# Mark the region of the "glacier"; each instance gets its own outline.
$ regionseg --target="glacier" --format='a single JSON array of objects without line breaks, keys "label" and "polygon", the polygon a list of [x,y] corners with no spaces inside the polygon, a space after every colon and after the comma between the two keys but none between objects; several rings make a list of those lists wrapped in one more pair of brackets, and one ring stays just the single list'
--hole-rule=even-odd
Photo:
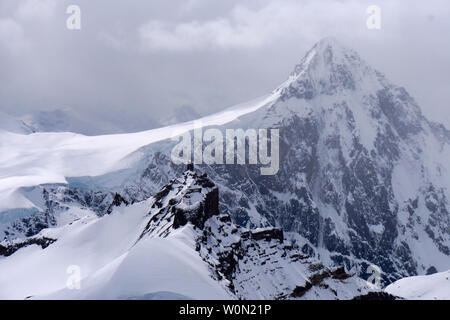
[{"label": "glacier", "polygon": [[[405,89],[390,82],[384,75],[367,64],[355,51],[344,46],[334,39],[326,38],[315,45],[299,63],[286,81],[268,95],[200,119],[138,133],[92,136],[70,133],[44,133],[20,134],[0,129],[0,236],[4,244],[50,233],[89,221],[109,221],[119,211],[145,203],[173,178],[183,174],[185,167],[171,163],[170,152],[176,143],[171,139],[200,126],[222,130],[237,128],[274,128],[280,130],[280,170],[276,176],[261,177],[258,166],[197,165],[220,188],[219,212],[230,216],[233,223],[240,228],[281,228],[287,241],[294,242],[302,254],[320,260],[328,268],[343,266],[350,273],[366,279],[370,276],[367,271],[372,264],[381,267],[384,286],[404,277],[423,275],[432,268],[442,273],[450,269],[450,206],[448,202],[450,183],[450,131],[440,124],[427,120],[418,105]],[[35,246],[27,246],[5,258],[0,258],[0,268],[5,265],[12,269],[16,258],[50,251],[62,241],[58,240],[43,250]],[[194,298],[193,292],[175,292],[180,295]],[[113,203],[123,205],[124,209],[113,209]],[[174,292],[163,286],[156,291]],[[140,297],[151,292],[130,293]]]}]

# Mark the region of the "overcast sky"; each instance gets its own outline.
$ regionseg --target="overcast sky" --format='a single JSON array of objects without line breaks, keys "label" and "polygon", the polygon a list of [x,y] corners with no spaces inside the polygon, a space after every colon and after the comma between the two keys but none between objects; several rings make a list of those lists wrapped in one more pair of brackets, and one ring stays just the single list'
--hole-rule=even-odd
[{"label": "overcast sky", "polygon": [[[364,1],[314,0],[310,1],[290,0],[169,0],[0,0],[0,110],[18,114],[40,109],[72,108],[77,112],[118,122],[164,117],[171,108],[189,105],[206,114],[267,94],[284,80],[310,47],[323,37],[334,36],[343,43],[357,50],[365,60],[385,74],[395,83],[404,86],[415,97],[428,117],[446,123],[450,128],[450,3],[446,0],[417,1],[409,0]],[[71,3],[81,7],[81,30],[68,30],[66,26],[67,8]],[[369,30],[366,26],[368,5],[378,5],[381,9],[381,30]]]}]

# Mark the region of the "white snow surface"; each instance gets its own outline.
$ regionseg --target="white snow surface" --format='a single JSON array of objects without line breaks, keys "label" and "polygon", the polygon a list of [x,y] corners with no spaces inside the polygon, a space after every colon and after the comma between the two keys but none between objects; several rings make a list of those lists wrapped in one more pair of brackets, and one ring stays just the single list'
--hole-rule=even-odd
[{"label": "white snow surface", "polygon": [[409,277],[401,279],[393,283],[384,290],[393,295],[412,300],[450,300],[450,269],[449,271],[438,273],[431,275]]},{"label": "white snow surface", "polygon": [[[146,238],[134,245],[146,210],[135,205],[127,209],[122,208],[101,220],[93,214],[71,213],[80,218],[72,224],[41,232],[48,236],[54,235],[59,240],[45,250],[35,246],[25,247],[6,259],[0,256],[0,297],[22,299],[28,296],[43,298],[61,297],[66,298],[127,298],[147,296],[180,296],[192,298],[223,298],[228,295],[217,283],[211,282],[203,265],[189,243],[191,229],[187,226],[166,239]],[[224,125],[246,115],[235,123],[239,126],[273,124],[293,112],[301,116],[316,113],[324,123],[324,137],[338,135],[342,143],[344,160],[348,161],[353,133],[359,137],[361,145],[372,151],[377,134],[387,120],[383,115],[377,124],[370,117],[371,103],[367,93],[374,93],[381,87],[377,74],[364,66],[354,74],[358,82],[358,94],[349,95],[343,92],[337,97],[320,95],[310,100],[278,101],[281,91],[308,75],[304,72],[310,64],[314,64],[320,77],[311,76],[314,83],[320,83],[321,78],[328,76],[325,71],[320,72],[323,62],[313,49],[288,80],[270,95],[201,119],[138,133],[92,136],[70,133],[43,133],[25,134],[20,123],[12,124],[0,116],[0,222],[2,211],[18,208],[32,208],[36,206],[19,188],[50,183],[66,183],[70,177],[99,176],[130,167],[138,160],[130,156],[144,146],[175,137],[195,128]],[[400,158],[394,164],[392,183],[396,200],[401,206],[420,195],[430,183],[448,193],[450,189],[450,168],[446,160],[450,158],[450,145],[439,143],[429,128],[424,126],[425,137],[409,144],[401,143]],[[421,196],[418,211],[420,219],[413,238],[411,233],[400,234],[398,241],[406,241],[418,263],[419,272],[433,264],[439,271],[448,269],[449,257],[439,251],[422,226],[429,218]],[[436,275],[413,277],[400,280],[385,289],[390,293],[410,299],[449,299],[448,271]],[[82,290],[66,290],[67,268],[71,265],[80,265],[83,277]],[[345,112],[343,100],[352,111],[357,125],[354,132],[338,121]],[[332,216],[342,237],[346,234],[345,222],[334,211],[319,204],[322,214]],[[331,163],[335,162],[335,155],[325,150],[319,150],[319,155]],[[398,219],[404,225],[408,225],[408,211],[399,211]],[[184,279],[189,283],[182,290],[169,286]],[[259,109],[271,107],[272,113],[251,113]],[[372,230],[377,233],[383,233],[379,225],[371,225]],[[257,221],[259,215],[252,209],[252,220]],[[174,281],[163,281],[167,272]],[[338,54],[335,59],[347,58],[342,54]],[[161,263],[152,260],[151,256],[157,257]],[[419,152],[408,145],[416,145]],[[120,283],[121,290],[114,283]]]},{"label": "white snow surface", "polygon": [[[43,230],[39,235],[59,240],[44,250],[35,245],[25,247],[7,258],[0,258],[0,299],[23,299],[27,298],[40,299],[133,299],[145,297],[183,297],[193,299],[231,299],[229,295],[221,285],[210,277],[209,270],[195,250],[195,245],[192,225],[175,230],[167,238],[147,237],[137,241],[147,221],[146,215],[149,211],[152,199],[131,206],[118,208],[110,215],[102,217],[87,216],[62,227]],[[71,277],[69,266],[78,266],[81,273],[80,289],[68,289],[67,282]]]},{"label": "white snow surface", "polygon": [[67,183],[66,178],[70,177],[99,176],[111,172],[131,167],[136,159],[128,156],[142,147],[160,141],[174,138],[186,132],[198,127],[223,125],[245,114],[250,113],[262,107],[270,105],[280,95],[277,91],[271,95],[232,107],[216,114],[193,121],[137,133],[107,135],[97,136],[89,136],[73,133],[48,133],[20,134],[0,129],[0,212],[16,208],[33,208],[34,204],[19,192],[19,188],[44,184]]}]

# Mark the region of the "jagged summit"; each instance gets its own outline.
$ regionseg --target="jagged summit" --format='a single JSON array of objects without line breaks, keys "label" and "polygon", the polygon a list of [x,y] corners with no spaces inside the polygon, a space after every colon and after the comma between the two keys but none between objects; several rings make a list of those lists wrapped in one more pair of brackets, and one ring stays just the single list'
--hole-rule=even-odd
[{"label": "jagged summit", "polygon": [[188,166],[181,176],[172,180],[155,195],[153,204],[147,217],[148,222],[139,239],[143,241],[160,238],[169,239],[183,234],[195,242],[195,250],[210,272],[210,277],[222,285],[225,290],[232,296],[239,299],[291,299],[319,297],[331,299],[349,299],[368,290],[366,284],[359,279],[348,274],[343,267],[327,268],[316,259],[302,253],[299,248],[285,241],[282,229],[274,227],[251,229],[240,227],[233,222],[229,214],[219,212],[219,203],[218,186],[204,174],[194,171],[192,166]]},{"label": "jagged summit", "polygon": [[157,193],[154,197],[154,201],[149,214],[150,218],[148,223],[140,237],[141,238],[147,234],[152,233],[162,237],[166,236],[173,230],[184,226],[189,223],[200,229],[204,227],[205,221],[211,217],[219,214],[218,203],[219,205],[218,187],[204,174],[199,174],[194,171],[193,165],[188,165],[186,170],[181,177],[172,180]]},{"label": "jagged summit", "polygon": [[356,51],[345,46],[333,37],[323,39],[312,47],[298,65],[294,69],[289,78],[281,87],[282,95],[289,95],[295,94],[306,99],[311,99],[316,96],[322,94],[330,95],[345,90],[360,90],[368,86],[380,86],[379,82],[383,80],[383,75],[372,68],[362,59]]},{"label": "jagged summit", "polygon": [[[26,253],[18,260],[16,253],[0,260],[0,282],[5,289],[4,296],[22,298],[39,292],[27,286],[39,278],[47,289],[49,277],[60,272],[54,262],[61,260],[65,266],[72,264],[73,253],[83,259],[79,264],[93,266],[87,272],[102,270],[109,272],[101,279],[111,279],[111,285],[95,297],[116,297],[120,294],[147,294],[159,274],[170,272],[172,284],[185,283],[188,266],[195,265],[194,275],[183,290],[165,282],[157,290],[172,291],[193,298],[208,297],[218,289],[191,290],[200,278],[215,283],[226,279],[234,297],[257,298],[310,297],[317,292],[315,286],[328,285],[332,272],[320,269],[318,277],[301,268],[296,271],[295,259],[307,256],[301,263],[320,258],[326,269],[344,265],[349,272],[367,278],[369,267],[376,264],[382,271],[382,285],[406,276],[423,274],[429,270],[443,271],[450,269],[450,183],[450,139],[445,128],[430,124],[421,114],[419,107],[404,88],[393,85],[352,51],[333,39],[325,39],[312,48],[286,83],[270,96],[203,119],[205,126],[218,126],[224,130],[234,128],[279,128],[280,146],[280,170],[276,175],[262,177],[258,166],[196,165],[195,172],[170,163],[170,153],[176,142],[170,139],[174,129],[192,130],[196,126],[182,125],[137,134],[88,138],[58,134],[18,136],[0,132],[4,141],[1,148],[6,156],[1,176],[0,205],[22,203],[36,205],[35,213],[16,221],[6,221],[8,227],[0,231],[12,238],[23,235],[24,240],[3,250],[8,254],[29,244],[48,243],[29,239],[43,228],[58,226],[44,230],[41,236],[59,241],[43,250],[34,245],[26,250],[42,250],[43,258],[37,274]],[[132,279],[136,285],[129,293],[113,285],[118,278],[128,284]],[[130,159],[138,159],[129,172],[118,159]],[[11,276],[11,260],[24,267],[23,271]],[[47,180],[56,176],[69,177],[67,186],[56,185],[66,180]],[[41,294],[65,286],[66,278]],[[207,276],[205,261],[215,275],[214,281]],[[332,290],[315,297],[335,297]],[[18,283],[23,284],[23,290],[11,295]],[[283,279],[284,290],[279,290],[278,279]],[[201,176],[200,170],[207,172],[209,177]],[[64,166],[59,165],[58,159],[64,159]],[[143,271],[134,278],[135,270]],[[54,160],[55,152],[62,157]],[[203,184],[215,180],[212,186]],[[295,244],[294,254],[289,244]],[[38,184],[32,188],[18,188]]]},{"label": "jagged summit", "polygon": [[280,139],[284,145],[280,153],[280,170],[277,175],[266,180],[262,179],[249,167],[244,173],[231,170],[217,170],[220,177],[227,177],[228,185],[237,186],[233,197],[227,194],[227,205],[235,221],[243,225],[261,225],[266,221],[254,215],[254,208],[273,225],[281,226],[285,231],[295,232],[308,239],[314,249],[304,248],[308,252],[326,249],[330,255],[330,259],[338,263],[345,262],[348,268],[357,268],[363,277],[370,263],[382,267],[385,284],[408,275],[422,274],[433,265],[438,271],[447,270],[450,264],[450,228],[448,195],[450,176],[447,158],[450,152],[445,130],[432,125],[422,114],[418,105],[405,89],[394,84],[364,61],[354,50],[347,48],[336,40],[327,38],[316,44],[306,55],[287,81],[275,93],[276,100],[266,108],[262,108],[240,119],[239,125],[247,124],[251,127],[280,128]]},{"label": "jagged summit", "polygon": [[[372,291],[365,281],[349,274],[343,267],[327,267],[318,260],[303,253],[296,244],[285,240],[282,229],[273,227],[250,229],[235,224],[229,214],[218,212],[218,186],[204,174],[187,170],[167,183],[158,194],[144,201],[113,207],[111,214],[100,217],[83,217],[64,227],[43,230],[39,235],[26,241],[0,244],[0,256],[15,259],[25,268],[24,274],[6,273],[8,266],[1,258],[0,269],[0,297],[62,299],[124,299],[160,296],[170,299],[182,297],[188,299],[347,299]],[[87,266],[80,291],[67,289],[65,274],[57,272],[75,258],[75,263]],[[16,251],[22,250],[25,246],[35,254],[17,256]],[[37,254],[43,262],[37,265],[32,263]],[[19,281],[27,283],[15,290]],[[39,284],[37,289],[28,283]],[[36,281],[28,281],[28,277]]]},{"label": "jagged summit", "polygon": [[294,73],[295,75],[302,71],[298,70],[302,67],[305,69],[316,69],[320,67],[331,67],[334,65],[354,65],[356,62],[359,67],[363,61],[357,52],[351,48],[343,44],[333,37],[327,37],[316,43],[307,53],[302,60],[300,64],[296,66]]}]

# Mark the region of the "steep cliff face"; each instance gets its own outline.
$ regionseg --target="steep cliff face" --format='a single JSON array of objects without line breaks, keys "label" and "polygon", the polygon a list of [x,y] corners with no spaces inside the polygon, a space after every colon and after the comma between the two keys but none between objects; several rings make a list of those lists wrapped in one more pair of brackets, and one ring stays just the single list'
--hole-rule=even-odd
[{"label": "steep cliff face", "polygon": [[129,203],[121,195],[111,191],[105,190],[104,191],[73,187],[67,186],[45,185],[28,188],[24,193],[29,198],[33,200],[36,205],[34,208],[27,208],[19,210],[11,210],[8,214],[2,213],[4,218],[0,220],[0,240],[9,240],[22,239],[36,235],[42,230],[47,228],[60,226],[64,225],[84,216],[95,215],[102,216],[111,212],[114,206],[119,206],[122,202]]},{"label": "steep cliff face", "polygon": [[[426,120],[415,102],[404,89],[391,84],[384,76],[369,66],[353,51],[342,46],[333,39],[325,39],[316,45],[296,68],[287,82],[277,89],[280,95],[276,101],[266,107],[240,118],[237,126],[280,129],[280,170],[276,176],[260,177],[258,168],[246,166],[230,166],[216,167],[208,174],[221,177],[230,191],[224,193],[224,204],[237,222],[243,225],[271,224],[299,234],[306,239],[316,252],[325,250],[332,261],[359,269],[363,276],[369,263],[382,267],[385,282],[390,282],[403,276],[423,273],[432,265],[444,270],[450,263],[450,221],[448,197],[450,184],[450,168],[446,159],[450,159],[450,146],[444,129]],[[255,218],[254,210],[265,219]]]},{"label": "steep cliff face", "polygon": [[[431,266],[445,271],[450,265],[450,219],[448,197],[450,185],[450,147],[447,129],[440,125],[429,122],[422,114],[418,105],[405,89],[392,84],[379,72],[370,67],[356,52],[343,46],[333,39],[324,39],[310,50],[285,83],[273,92],[274,99],[255,111],[245,114],[235,121],[219,127],[222,131],[228,128],[278,128],[280,132],[280,171],[274,176],[261,176],[259,166],[223,165],[199,166],[221,186],[220,211],[229,213],[237,224],[249,227],[279,226],[288,232],[295,233],[303,243],[305,252],[320,254],[322,259],[356,269],[365,278],[368,265],[375,264],[382,268],[384,282],[388,283],[404,276],[424,273]],[[170,164],[168,151],[157,152],[151,162],[159,161],[160,166],[151,164],[140,180],[140,185],[151,185],[162,178],[160,171],[177,172],[177,167]]]},{"label": "steep cliff face", "polygon": [[[219,187],[218,213],[230,215],[233,223],[246,229],[281,227],[286,238],[296,243],[302,253],[319,258],[326,265],[345,266],[367,279],[367,266],[374,264],[381,267],[384,285],[405,276],[423,274],[431,268],[441,271],[450,269],[450,206],[448,201],[450,186],[450,133],[445,127],[427,120],[414,100],[405,89],[392,84],[379,72],[370,67],[356,52],[343,46],[333,39],[324,39],[310,50],[285,82],[268,97],[256,103],[246,104],[203,119],[203,126],[216,128],[223,131],[229,128],[278,128],[280,135],[280,169],[275,176],[260,176],[260,165],[198,165]],[[147,141],[155,141],[126,157],[134,167],[105,173],[101,170],[88,170],[101,173],[87,179],[80,178],[85,172],[72,163],[75,178],[63,186],[49,185],[33,187],[41,193],[37,196],[32,192],[22,192],[41,210],[1,228],[9,239],[32,236],[44,228],[57,225],[58,218],[67,223],[85,215],[103,215],[114,209],[114,203],[138,203],[158,193],[161,187],[174,184],[170,178],[183,175],[184,168],[172,163],[170,153],[175,143],[169,137],[173,131],[187,132],[193,126],[183,125],[113,139],[121,141],[136,141],[143,147]],[[178,213],[178,219],[163,206],[159,215],[170,215],[180,227],[188,223],[201,227],[207,220],[195,218],[217,204],[215,199],[192,216],[185,216],[186,203],[172,208]],[[116,153],[103,145],[115,146],[110,139],[98,137],[98,149],[108,155]],[[97,156],[108,164],[109,157]],[[192,190],[192,197],[201,196]],[[51,170],[46,167],[37,171]]]},{"label": "steep cliff face", "polygon": [[[230,216],[219,212],[219,187],[204,174],[200,174],[191,167],[177,178],[173,179],[151,198],[134,204],[117,201],[109,214],[101,216],[83,216],[64,226],[44,229],[38,234],[25,240],[4,241],[0,243],[0,298],[101,299],[138,299],[152,297],[194,299],[350,299],[372,291],[366,282],[347,273],[344,268],[327,268],[318,260],[302,253],[297,246],[285,239],[282,229],[272,227],[249,230],[234,224]],[[62,276],[67,266],[83,274],[78,290],[72,290],[66,286],[67,281]],[[11,266],[19,264],[25,269],[11,272]]]},{"label": "steep cliff face", "polygon": [[168,238],[186,225],[194,226],[193,238],[195,242],[195,249],[210,271],[210,276],[221,284],[230,295],[239,299],[282,299],[305,298],[334,299],[350,299],[369,291],[369,287],[364,281],[346,273],[344,267],[329,269],[318,260],[302,253],[296,245],[286,243],[282,229],[272,227],[249,230],[236,225],[228,214],[219,214],[219,188],[204,174],[200,175],[192,169],[184,173],[181,178],[174,179],[157,194],[148,217],[148,222],[140,236],[139,241],[149,238]]}]

